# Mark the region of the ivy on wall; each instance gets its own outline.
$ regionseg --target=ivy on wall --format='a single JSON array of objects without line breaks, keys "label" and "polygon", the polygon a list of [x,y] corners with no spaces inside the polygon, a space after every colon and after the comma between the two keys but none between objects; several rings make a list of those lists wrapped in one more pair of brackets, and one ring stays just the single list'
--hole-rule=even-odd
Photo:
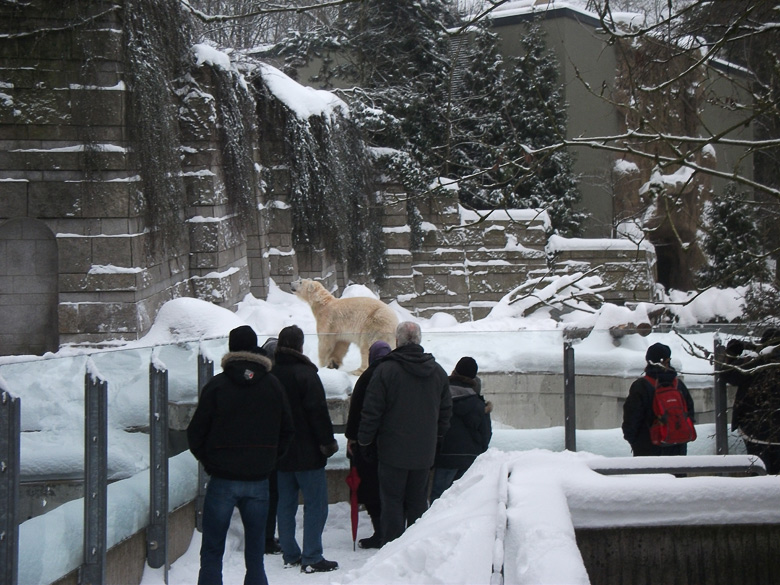
[{"label": "ivy on wall", "polygon": [[258,114],[268,132],[280,135],[260,137],[264,141],[280,140],[283,162],[290,172],[289,203],[292,209],[293,225],[292,234],[294,247],[312,246],[323,249],[339,262],[347,264],[351,272],[366,272],[376,278],[383,278],[385,270],[384,246],[381,228],[381,208],[372,179],[372,172],[369,156],[357,128],[342,114],[335,110],[329,115],[315,115],[305,119],[298,117],[272,95],[258,76],[253,83],[258,104]]},{"label": "ivy on wall", "polygon": [[130,136],[135,145],[136,165],[141,174],[146,223],[150,229],[155,252],[167,255],[175,255],[183,251],[186,238],[184,211],[186,200],[181,174],[178,108],[172,84],[189,66],[192,41],[189,24],[178,3],[155,0],[125,0],[125,52],[128,93],[128,111]]}]

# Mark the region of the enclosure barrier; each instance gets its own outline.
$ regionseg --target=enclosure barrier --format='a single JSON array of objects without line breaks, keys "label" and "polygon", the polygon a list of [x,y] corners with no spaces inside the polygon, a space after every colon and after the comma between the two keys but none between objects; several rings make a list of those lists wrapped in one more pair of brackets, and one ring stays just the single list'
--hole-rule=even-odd
[{"label": "enclosure barrier", "polygon": [[85,474],[84,497],[84,562],[80,570],[80,582],[86,585],[101,584],[106,582],[107,526],[107,456],[108,449],[107,426],[107,382],[101,379],[89,360],[85,380]]},{"label": "enclosure barrier", "polygon": [[21,419],[20,400],[14,397],[4,390],[0,390],[0,507],[0,576],[0,582],[4,585],[16,585],[18,577],[18,548],[19,534],[17,508],[20,466],[20,423]]},{"label": "enclosure barrier", "polygon": [[[89,360],[85,377],[85,467],[84,556],[79,572],[80,583],[97,584],[106,582],[106,561],[107,415],[107,383],[101,378]],[[146,534],[146,557],[148,565],[153,568],[164,567],[165,582],[170,559],[168,553],[168,371],[154,350],[149,368],[150,496],[150,514]],[[18,585],[19,525],[17,509],[20,474],[20,400],[3,389],[0,399],[0,559],[0,585]],[[575,384],[575,352],[571,342],[565,342],[563,348],[565,440],[566,449],[576,451]],[[725,382],[716,375],[716,427],[719,453],[728,453],[726,436],[727,406],[725,398]],[[194,526],[200,530],[207,477],[200,466],[198,477],[198,491],[194,506],[195,513]],[[213,363],[199,348],[197,380],[199,393],[213,375]],[[502,580],[500,552],[496,551],[493,580]],[[716,339],[714,355],[722,355],[724,351],[720,341]],[[751,469],[754,473],[759,467],[754,462]]]}]

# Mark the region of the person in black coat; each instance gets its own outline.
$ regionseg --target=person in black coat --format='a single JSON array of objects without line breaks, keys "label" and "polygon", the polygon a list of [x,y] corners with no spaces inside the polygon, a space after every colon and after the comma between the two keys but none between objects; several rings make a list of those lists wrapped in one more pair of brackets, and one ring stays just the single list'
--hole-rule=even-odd
[{"label": "person in black coat", "polygon": [[250,326],[242,326],[230,331],[229,351],[222,359],[222,372],[212,378],[202,390],[195,413],[186,431],[190,450],[203,465],[210,477],[204,503],[200,570],[198,585],[222,584],[222,561],[227,533],[235,506],[240,511],[245,533],[246,584],[267,585],[263,561],[266,523],[269,504],[269,476],[290,445],[294,434],[291,412],[281,383],[270,372],[272,363],[257,346],[257,336]]},{"label": "person in black coat", "polygon": [[768,474],[780,474],[780,330],[770,327],[762,335],[758,347],[751,347],[757,355],[741,357],[747,345],[742,340],[733,339],[728,342],[726,353],[726,365],[723,374],[727,382],[738,386],[732,410],[732,431],[738,431],[742,436],[748,454],[759,456],[766,468]]},{"label": "person in black coat", "polygon": [[[624,404],[622,428],[624,439],[631,445],[633,456],[687,455],[687,447],[685,443],[665,446],[655,445],[651,442],[650,427],[656,418],[653,410],[654,386],[642,377],[633,382],[629,390],[629,394]],[[657,343],[650,346],[646,353],[645,375],[656,380],[658,387],[672,384],[678,373],[670,366],[671,349],[663,344]],[[687,405],[687,410],[693,420],[694,414],[694,403],[689,391],[683,382],[678,379],[678,387]]]},{"label": "person in black coat", "polygon": [[366,389],[376,367],[382,358],[391,352],[391,348],[389,344],[383,341],[376,341],[369,347],[369,366],[360,376],[356,382],[351,397],[345,435],[348,441],[347,445],[348,455],[352,463],[357,469],[360,480],[358,488],[358,501],[364,505],[372,523],[374,533],[371,537],[358,540],[358,544],[361,548],[370,549],[381,547],[381,505],[379,491],[377,460],[375,450],[367,457],[357,446],[358,433]]},{"label": "person in black coat", "polygon": [[481,383],[477,376],[478,366],[474,359],[468,356],[460,359],[449,379],[453,413],[448,430],[436,455],[430,498],[431,502],[435,501],[453,482],[462,477],[478,456],[487,450],[492,436],[492,426],[490,416],[493,404],[487,404],[481,394]]},{"label": "person in black coat", "polygon": [[443,437],[449,427],[452,413],[452,402],[447,375],[431,354],[425,353],[420,343],[422,335],[418,324],[406,321],[399,324],[396,330],[396,349],[383,358],[369,381],[363,406],[358,434],[359,449],[368,450],[376,442],[380,490],[382,543],[386,544],[402,535],[408,525],[413,524],[427,509],[428,477],[434,462],[437,444]]},{"label": "person in black coat", "polygon": [[[290,405],[296,433],[293,443],[278,465],[277,479],[279,496],[277,516],[279,539],[285,566],[300,566],[303,573],[330,571],[338,568],[338,563],[323,558],[322,535],[328,515],[328,496],[325,469],[327,459],[339,450],[328,409],[324,388],[317,372],[318,368],[303,353],[304,335],[300,328],[295,325],[283,328],[278,337],[273,373],[283,385]],[[299,494],[303,496],[304,504],[303,527],[303,549],[297,542],[295,533]]]}]

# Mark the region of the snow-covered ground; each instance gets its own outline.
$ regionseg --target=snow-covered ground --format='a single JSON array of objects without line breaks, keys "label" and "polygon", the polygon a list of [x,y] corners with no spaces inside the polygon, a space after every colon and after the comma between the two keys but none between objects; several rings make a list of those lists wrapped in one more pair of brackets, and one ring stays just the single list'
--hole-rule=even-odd
[{"label": "snow-covered ground", "polygon": [[[618,429],[578,432],[578,453],[563,452],[563,429],[559,428],[531,430],[497,428],[489,452],[399,540],[378,551],[353,550],[347,503],[332,505],[325,535],[325,557],[338,561],[342,568],[330,574],[301,576],[296,570],[283,570],[280,556],[266,557],[270,582],[353,583],[489,583],[493,562],[503,562],[507,583],[583,583],[588,581],[573,539],[573,528],[598,522],[609,525],[652,522],[655,502],[673,492],[672,502],[690,522],[701,524],[730,523],[756,520],[780,522],[780,477],[731,478],[606,477],[591,471],[588,460],[631,455]],[[198,347],[219,364],[230,329],[247,323],[257,330],[261,342],[291,323],[299,324],[307,334],[304,350],[311,358],[316,356],[316,327],[308,305],[273,285],[266,301],[247,296],[234,312],[194,299],[177,299],[164,305],[148,335],[137,342],[117,342],[117,350],[97,352],[65,347],[57,355],[17,357],[0,359],[0,386],[22,400],[22,471],[24,475],[81,474],[83,454],[83,385],[86,366],[109,380],[109,469],[114,478],[128,478],[111,485],[109,493],[109,545],[143,526],[148,515],[147,437],[125,429],[142,424],[148,415],[148,370],[152,352],[168,369],[171,400],[192,401],[196,395],[195,356]],[[400,318],[421,322],[424,346],[449,371],[463,354],[474,356],[482,370],[562,371],[563,327],[544,310],[519,318],[517,306],[501,302],[486,319],[460,324],[445,314],[419,320],[392,302]],[[628,309],[606,304],[598,313],[569,314],[567,324],[594,328],[576,347],[578,374],[592,372],[632,375],[641,371],[647,346],[658,341],[672,346],[674,364],[690,383],[711,384],[712,365],[690,348],[712,348],[714,333],[627,335],[616,345],[608,329],[617,323],[640,322],[647,308]],[[60,576],[62,568],[78,566],[80,535],[81,503],[76,500],[20,525],[20,583],[46,583]],[[682,323],[693,324],[719,315],[740,313],[739,291],[713,291],[677,309]],[[194,495],[196,463],[187,451],[171,460],[171,506],[186,501]],[[195,533],[189,552],[171,567],[168,583],[193,583],[198,567],[199,534]],[[225,583],[243,581],[240,522],[233,525],[225,567]],[[347,395],[355,379],[344,371],[319,370],[329,396]],[[699,439],[690,446],[690,454],[714,455],[713,425],[699,425]],[[163,571],[147,569],[144,585],[162,583]],[[330,467],[347,467],[342,436],[340,452],[329,461]],[[371,295],[364,286],[351,286],[341,296]],[[348,355],[344,369],[350,371],[360,363],[354,348]],[[361,514],[359,538],[370,535],[370,521]],[[515,530],[501,535],[507,516]],[[637,493],[647,494],[646,505],[637,505]],[[544,546],[545,539],[555,539],[556,547]],[[539,546],[518,545],[536,541]]]}]

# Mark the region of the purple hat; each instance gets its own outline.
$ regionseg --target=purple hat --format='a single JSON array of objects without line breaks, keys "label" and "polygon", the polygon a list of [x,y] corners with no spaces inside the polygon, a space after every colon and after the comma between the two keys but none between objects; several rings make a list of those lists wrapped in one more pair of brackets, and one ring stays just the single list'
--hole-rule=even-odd
[{"label": "purple hat", "polygon": [[376,341],[370,346],[369,351],[369,364],[373,364],[377,360],[389,354],[392,350],[389,344],[384,341]]}]

